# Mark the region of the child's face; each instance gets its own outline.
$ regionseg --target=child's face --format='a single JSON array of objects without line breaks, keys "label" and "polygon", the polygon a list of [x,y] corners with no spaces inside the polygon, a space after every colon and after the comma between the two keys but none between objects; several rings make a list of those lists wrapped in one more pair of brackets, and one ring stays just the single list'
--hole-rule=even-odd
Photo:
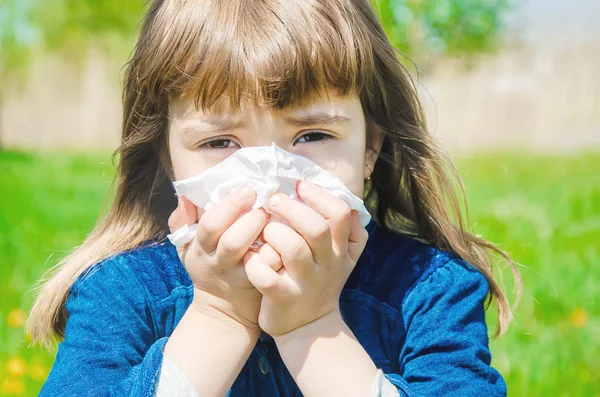
[{"label": "child's face", "polygon": [[175,180],[180,180],[196,175],[215,165],[240,148],[252,146],[269,146],[273,142],[285,150],[308,158],[345,183],[355,195],[362,197],[364,179],[368,176],[365,164],[366,130],[364,114],[359,98],[355,96],[344,98],[335,95],[328,98],[322,97],[302,108],[293,108],[280,111],[265,109],[255,106],[243,106],[239,116],[229,110],[225,99],[217,104],[210,113],[196,112],[193,100],[175,100],[170,103],[169,116],[169,148]]}]

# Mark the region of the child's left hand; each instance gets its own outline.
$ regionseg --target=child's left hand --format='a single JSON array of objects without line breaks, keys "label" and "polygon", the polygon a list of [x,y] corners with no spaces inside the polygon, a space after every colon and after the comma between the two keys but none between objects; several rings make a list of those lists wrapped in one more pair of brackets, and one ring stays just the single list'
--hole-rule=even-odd
[{"label": "child's left hand", "polygon": [[316,185],[302,181],[297,187],[298,195],[306,204],[293,200],[282,194],[275,194],[268,203],[272,211],[288,222],[290,226],[275,222],[267,224],[263,231],[262,238],[265,243],[255,252],[248,252],[244,258],[248,279],[263,295],[258,321],[261,329],[274,337],[280,336],[310,323],[334,311],[339,311],[339,298],[342,289],[364,248],[368,237],[367,231],[361,226],[357,211],[351,211],[345,202]]}]

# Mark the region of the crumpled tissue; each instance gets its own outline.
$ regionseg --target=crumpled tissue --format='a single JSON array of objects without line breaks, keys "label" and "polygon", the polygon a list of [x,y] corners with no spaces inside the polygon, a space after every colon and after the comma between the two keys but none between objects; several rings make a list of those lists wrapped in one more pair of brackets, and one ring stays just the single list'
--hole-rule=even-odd
[{"label": "crumpled tissue", "polygon": [[[196,176],[174,182],[174,187],[177,194],[181,196],[185,196],[198,207],[207,210],[227,196],[234,189],[245,184],[250,186],[256,191],[256,200],[252,208],[263,208],[269,213],[268,200],[275,192],[280,192],[293,199],[300,201],[296,192],[296,183],[300,180],[308,181],[320,186],[347,203],[350,208],[358,212],[361,224],[365,226],[370,222],[371,217],[364,205],[363,200],[356,196],[337,178],[329,173],[307,158],[285,151],[274,143],[270,146],[242,148],[221,162],[200,174]],[[197,228],[197,224],[189,226],[184,226],[168,236],[172,244],[178,247],[187,244],[194,238]]]}]

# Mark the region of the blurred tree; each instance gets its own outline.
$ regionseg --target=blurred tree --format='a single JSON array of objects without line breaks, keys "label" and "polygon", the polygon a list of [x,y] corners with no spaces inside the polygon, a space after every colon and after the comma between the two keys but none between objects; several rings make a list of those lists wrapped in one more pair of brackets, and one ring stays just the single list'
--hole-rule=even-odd
[{"label": "blurred tree", "polygon": [[[26,72],[26,67],[33,56],[37,54],[61,52],[73,61],[82,61],[90,48],[102,50],[110,50],[112,54],[122,54],[123,58],[131,50],[140,18],[144,11],[145,3],[140,0],[0,0],[0,82],[0,110],[2,105],[3,89],[9,79],[16,80],[22,72]],[[2,146],[2,133],[0,129],[0,149]]]},{"label": "blurred tree", "polygon": [[447,55],[454,56],[467,56],[496,49],[501,37],[505,15],[510,9],[510,0],[372,0],[379,9],[379,13],[387,33],[392,43],[410,57],[414,58],[419,63],[430,57],[436,58]]},{"label": "blurred tree", "polygon": [[[11,72],[26,64],[33,51],[65,51],[73,55],[84,54],[89,47],[119,48],[126,51],[130,50],[139,25],[139,20],[147,4],[142,0],[0,0],[0,73]],[[407,55],[419,63],[426,58],[435,58],[446,55],[460,56],[494,49],[502,30],[503,15],[509,8],[508,0],[372,0],[376,7],[391,41]]]},{"label": "blurred tree", "polygon": [[[24,71],[33,54],[62,52],[68,54],[72,60],[83,60],[90,48],[110,51],[112,56],[120,53],[124,59],[133,46],[140,19],[147,4],[142,0],[0,0],[0,79],[4,82]],[[443,55],[462,56],[494,49],[501,34],[503,15],[509,7],[508,0],[372,0],[392,43],[423,68]],[[7,84],[0,84],[0,106],[2,101],[2,87]],[[0,130],[0,148],[2,139]]]},{"label": "blurred tree", "polygon": [[[6,78],[8,78],[9,72],[17,69],[25,63],[28,53],[27,49],[31,44],[31,31],[27,28],[30,26],[27,16],[28,7],[27,0],[19,1],[4,1],[0,0],[0,110],[2,109],[3,101],[3,93],[6,88]],[[2,133],[1,127],[2,125],[2,114],[0,111],[0,150],[3,146]]]}]

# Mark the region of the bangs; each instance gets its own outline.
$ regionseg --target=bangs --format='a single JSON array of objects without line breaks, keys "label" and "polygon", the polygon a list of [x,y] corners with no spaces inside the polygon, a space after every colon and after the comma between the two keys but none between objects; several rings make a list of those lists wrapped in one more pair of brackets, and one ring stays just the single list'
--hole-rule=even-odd
[{"label": "bangs", "polygon": [[147,26],[149,38],[141,50],[146,52],[147,64],[142,69],[152,87],[147,93],[171,98],[188,97],[194,98],[197,107],[207,111],[224,95],[228,98],[231,107],[237,111],[246,99],[261,106],[281,109],[292,106],[302,106],[312,99],[332,90],[338,95],[360,94],[365,86],[371,86],[374,74],[374,58],[366,27],[361,25],[356,3],[340,0],[331,2],[275,0],[271,1],[208,0],[204,1],[165,1],[158,6]]}]

